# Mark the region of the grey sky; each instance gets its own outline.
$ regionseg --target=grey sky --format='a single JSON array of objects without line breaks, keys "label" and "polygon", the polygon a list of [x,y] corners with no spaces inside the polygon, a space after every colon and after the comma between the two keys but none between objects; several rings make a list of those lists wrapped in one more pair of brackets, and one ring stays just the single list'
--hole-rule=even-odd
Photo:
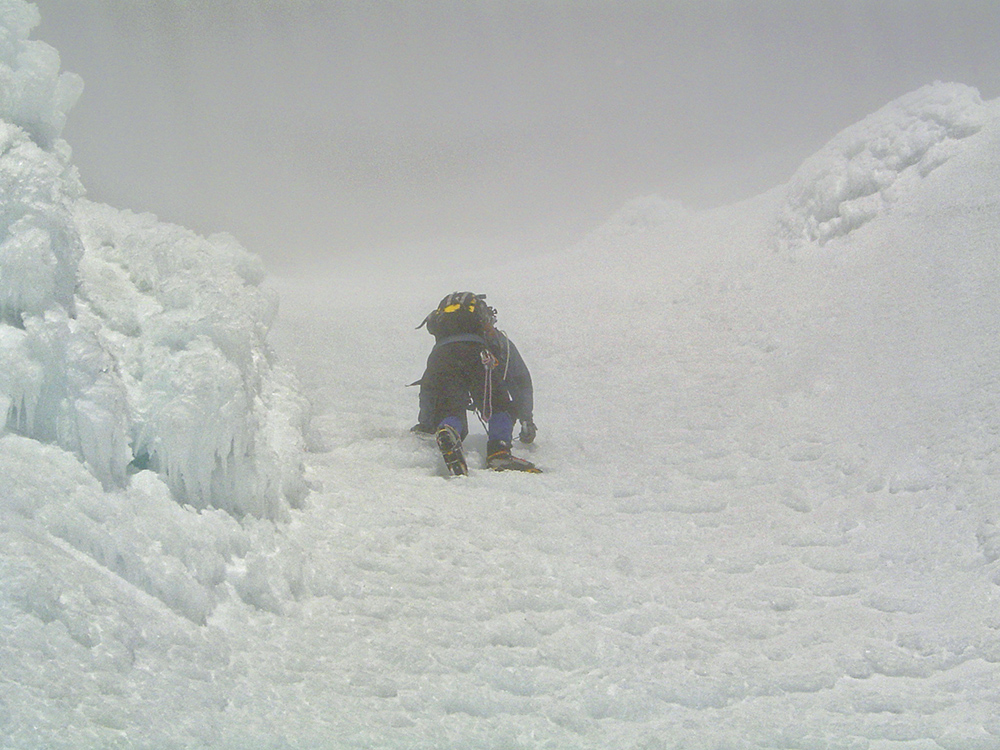
[{"label": "grey sky", "polygon": [[59,49],[65,69],[81,74],[87,86],[64,131],[91,198],[123,208],[148,211],[201,232],[229,231],[275,266],[317,256],[362,258],[403,252],[412,258],[436,251],[531,252],[567,245],[632,197],[656,191],[699,208],[743,199],[778,184],[832,135],[901,94],[938,79],[975,85],[988,100],[1000,95],[1000,3],[949,1],[810,2],[805,0],[742,2],[451,1],[281,0],[36,0],[43,22],[33,34]]}]

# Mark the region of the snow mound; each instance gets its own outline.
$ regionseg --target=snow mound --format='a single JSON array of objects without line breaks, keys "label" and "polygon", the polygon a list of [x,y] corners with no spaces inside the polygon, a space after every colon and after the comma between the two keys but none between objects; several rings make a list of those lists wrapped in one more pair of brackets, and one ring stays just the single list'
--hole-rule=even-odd
[{"label": "snow mound", "polygon": [[596,238],[601,239],[632,236],[667,225],[682,222],[691,216],[691,211],[678,201],[664,198],[656,194],[633,199],[627,202],[596,231]]},{"label": "snow mound", "polygon": [[779,219],[781,244],[788,247],[807,242],[824,243],[849,233],[876,217],[895,201],[907,183],[925,177],[955,154],[962,140],[978,132],[983,123],[985,108],[977,90],[961,84],[935,83],[903,96],[843,131],[800,167],[789,183],[786,204]]},{"label": "snow mound", "polygon": [[[0,487],[11,515],[6,519],[8,524],[15,518],[22,529],[43,530],[67,552],[82,554],[194,622],[204,623],[216,605],[231,564],[251,546],[250,536],[232,517],[222,511],[200,516],[174,502],[165,486],[149,471],[136,476],[131,492],[106,493],[84,467],[65,451],[14,435],[0,437]],[[47,622],[62,622],[76,641],[88,646],[101,640],[84,618],[76,617],[66,605],[70,594],[49,596],[25,590],[22,603],[31,613]],[[62,589],[58,582],[50,582],[45,590]],[[26,535],[39,540],[47,537],[37,533]],[[47,467],[41,476],[37,467]]]},{"label": "snow mound", "polygon": [[[136,473],[126,490],[106,491],[88,470],[67,451],[10,433],[0,437],[0,536],[19,560],[20,575],[4,573],[0,591],[0,620],[10,622],[25,613],[46,623],[59,622],[77,644],[90,648],[113,639],[93,621],[96,611],[106,612],[102,597],[80,583],[81,570],[94,571],[104,583],[125,581],[133,587],[120,587],[134,603],[127,609],[168,610],[200,626],[226,601],[241,600],[255,608],[279,612],[307,589],[294,543],[277,556],[275,524],[240,522],[223,510],[198,510],[177,503],[165,483],[150,470]],[[57,557],[60,573],[47,578],[41,570],[50,556]],[[88,596],[93,598],[88,611],[78,605]]]}]

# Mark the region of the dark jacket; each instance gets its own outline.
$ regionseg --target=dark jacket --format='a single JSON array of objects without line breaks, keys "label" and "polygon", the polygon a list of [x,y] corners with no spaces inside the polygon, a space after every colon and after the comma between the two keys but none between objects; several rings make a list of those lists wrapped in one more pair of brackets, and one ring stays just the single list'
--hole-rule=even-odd
[{"label": "dark jacket", "polygon": [[490,350],[498,359],[500,363],[497,369],[506,387],[512,401],[511,417],[522,422],[529,422],[533,420],[533,388],[530,373],[524,361],[513,342],[503,332],[493,329],[485,337]]},{"label": "dark jacket", "polygon": [[[484,335],[461,333],[453,335],[438,336],[428,369],[421,381],[418,422],[422,425],[432,426],[436,424],[439,395],[434,386],[441,382],[441,378],[437,377],[437,363],[442,361],[442,357],[434,355],[453,345],[475,343],[485,346],[497,359],[499,363],[493,373],[510,400],[509,410],[511,419],[529,423],[533,417],[533,391],[531,377],[527,367],[513,342],[502,332],[492,329]],[[476,365],[477,369],[482,372],[481,367]],[[494,399],[498,404],[502,399]]]}]

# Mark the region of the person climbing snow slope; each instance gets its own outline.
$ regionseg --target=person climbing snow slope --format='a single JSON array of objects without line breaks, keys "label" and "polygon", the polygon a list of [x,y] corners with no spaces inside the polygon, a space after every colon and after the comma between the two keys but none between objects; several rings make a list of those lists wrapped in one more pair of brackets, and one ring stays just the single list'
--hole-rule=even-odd
[{"label": "person climbing snow slope", "polygon": [[496,310],[485,303],[485,296],[467,292],[454,292],[443,299],[421,324],[435,337],[435,345],[428,358],[425,371],[420,381],[420,405],[418,423],[411,430],[419,434],[434,435],[448,470],[453,475],[466,475],[468,470],[462,443],[468,433],[467,411],[474,408],[487,430],[487,467],[497,471],[514,470],[538,473],[539,469],[530,462],[512,455],[511,450],[514,421],[521,423],[519,438],[523,443],[532,443],[538,431],[533,422],[533,390],[529,371],[516,347],[504,333],[496,329]]}]

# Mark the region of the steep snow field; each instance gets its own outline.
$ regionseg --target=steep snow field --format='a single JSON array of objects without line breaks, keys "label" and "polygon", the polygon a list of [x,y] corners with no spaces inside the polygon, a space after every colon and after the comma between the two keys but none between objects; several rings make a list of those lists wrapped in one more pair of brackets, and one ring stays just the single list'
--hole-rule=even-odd
[{"label": "steep snow field", "polygon": [[[835,139],[784,187],[749,203],[698,215],[656,198],[636,200],[580,247],[531,264],[424,279],[353,281],[350,290],[287,281],[276,345],[294,362],[316,406],[324,446],[309,462],[310,477],[323,485],[310,501],[311,574],[326,570],[329,597],[314,597],[304,609],[343,639],[338,725],[360,746],[803,748],[1000,748],[998,483],[1000,479],[1000,303],[998,109],[962,87],[937,86],[906,96]],[[467,481],[447,481],[433,451],[404,434],[415,416],[415,394],[400,387],[419,375],[430,338],[408,328],[453,287],[485,291],[534,370],[540,438],[526,453],[548,471],[537,478],[477,473]],[[306,676],[300,696],[316,699]]]},{"label": "steep snow field", "polygon": [[[27,38],[37,14],[22,2],[0,4],[0,85],[0,394],[6,420],[0,433],[0,748],[678,748],[712,750],[997,750],[1000,741],[1000,105],[959,84],[934,84],[902,97],[836,137],[785,185],[744,204],[698,214],[655,196],[634,200],[577,247],[515,264],[417,276],[375,266],[369,275],[273,279],[229,236],[208,237],[86,201],[60,129],[79,87],[50,49]],[[433,448],[407,433],[417,414],[414,388],[432,339],[414,328],[441,296],[458,288],[485,292],[533,371],[539,438],[516,449],[546,470],[537,476],[474,471],[469,478],[448,479]],[[480,466],[486,437],[475,428],[467,443],[473,468]]]}]

